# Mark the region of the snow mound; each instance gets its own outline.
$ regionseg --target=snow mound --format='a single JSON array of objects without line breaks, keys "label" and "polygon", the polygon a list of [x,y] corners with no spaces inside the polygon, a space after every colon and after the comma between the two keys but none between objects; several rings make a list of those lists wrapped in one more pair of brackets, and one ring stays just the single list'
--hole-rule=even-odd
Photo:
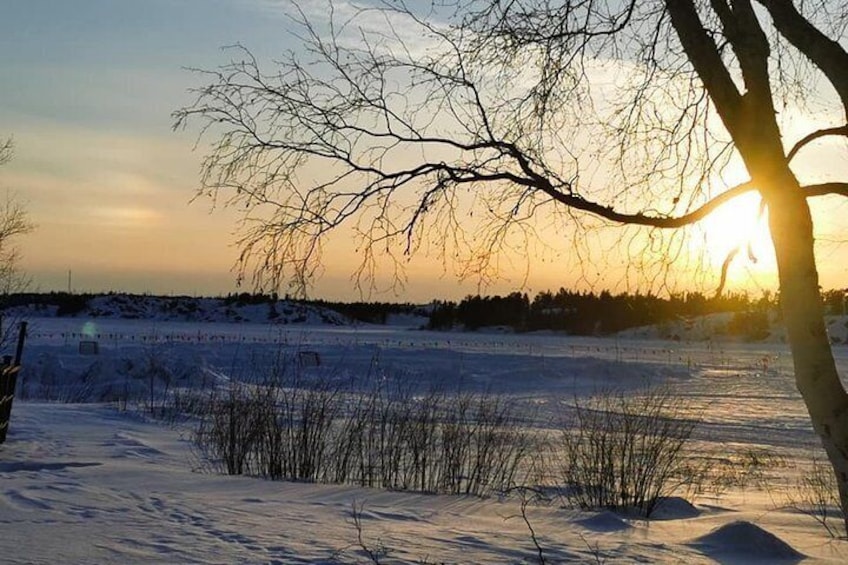
[{"label": "snow mound", "polygon": [[698,516],[702,513],[696,507],[684,498],[683,497],[661,497],[658,501],[656,506],[650,517],[655,520],[672,520],[693,518]]},{"label": "snow mound", "polygon": [[608,511],[604,511],[589,517],[581,519],[576,521],[577,524],[589,530],[596,532],[617,532],[631,528],[632,526],[616,514]]},{"label": "snow mound", "polygon": [[690,545],[714,559],[718,556],[738,558],[739,562],[747,562],[754,561],[771,563],[776,561],[789,562],[798,562],[805,558],[804,555],[773,534],[750,522],[744,521],[735,521],[717,528],[711,532],[694,540]]}]

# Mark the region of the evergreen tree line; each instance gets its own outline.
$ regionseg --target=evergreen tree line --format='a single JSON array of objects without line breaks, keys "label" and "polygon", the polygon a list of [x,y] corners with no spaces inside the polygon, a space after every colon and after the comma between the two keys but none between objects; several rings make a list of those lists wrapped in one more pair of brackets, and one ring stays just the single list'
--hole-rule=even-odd
[{"label": "evergreen tree line", "polygon": [[[605,291],[598,293],[573,291],[560,288],[558,292],[547,291],[539,293],[531,300],[526,293],[515,292],[505,296],[469,296],[458,302],[437,302],[432,311],[428,328],[440,330],[455,328],[474,330],[484,327],[503,326],[519,331],[554,330],[576,335],[606,335],[630,328],[661,323],[681,318],[694,317],[723,312],[766,312],[778,304],[778,297],[767,292],[757,299],[743,293],[709,297],[697,292],[686,293],[665,298],[650,294],[615,294]],[[836,310],[835,304],[843,298],[844,291],[825,292],[825,303],[829,310]]]},{"label": "evergreen tree line", "polygon": [[378,324],[386,324],[390,315],[406,314],[427,316],[426,311],[419,306],[409,303],[375,302],[352,302],[330,301],[319,299],[295,299],[287,294],[282,298],[276,293],[230,293],[224,299],[226,304],[237,305],[274,304],[280,300],[296,304],[303,304],[332,310],[359,322]]},{"label": "evergreen tree line", "polygon": [[[664,298],[649,294],[579,292],[561,288],[555,293],[549,290],[539,293],[531,300],[527,293],[514,292],[505,296],[468,296],[459,302],[435,301],[428,307],[405,303],[377,302],[344,302],[317,300],[295,300],[288,296],[281,298],[275,293],[233,293],[220,298],[226,305],[250,305],[267,303],[273,307],[281,299],[291,303],[307,304],[334,310],[354,320],[384,325],[390,315],[402,314],[429,317],[426,328],[436,330],[457,329],[475,330],[483,327],[502,326],[518,331],[554,330],[576,335],[606,335],[629,328],[722,312],[739,313],[734,319],[742,326],[737,331],[749,331],[751,325],[769,325],[762,315],[778,305],[779,296],[766,292],[757,299],[741,292],[717,297],[694,292]],[[0,296],[0,309],[23,305],[58,306],[58,316],[72,316],[83,312],[94,297],[121,294],[112,292],[102,294],[86,293],[49,292],[45,293],[22,293]],[[821,293],[826,315],[848,315],[848,289],[834,289]]]}]

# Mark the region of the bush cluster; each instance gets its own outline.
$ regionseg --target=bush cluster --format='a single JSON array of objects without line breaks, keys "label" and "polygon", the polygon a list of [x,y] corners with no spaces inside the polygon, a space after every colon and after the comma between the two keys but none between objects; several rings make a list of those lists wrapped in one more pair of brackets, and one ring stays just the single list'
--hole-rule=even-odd
[{"label": "bush cluster", "polygon": [[501,397],[489,394],[434,388],[422,394],[382,380],[364,392],[329,378],[307,379],[298,373],[256,386],[234,382],[227,388],[210,393],[194,441],[204,459],[227,474],[253,474],[271,479],[337,483],[434,493],[486,495],[507,490],[524,478],[521,474],[531,446],[531,437],[514,423],[513,405]]},{"label": "bush cluster", "polygon": [[[383,378],[364,390],[327,377],[306,378],[300,370],[260,385],[232,382],[229,387],[212,392],[206,400],[194,440],[202,458],[219,471],[234,475],[247,474],[274,479],[346,484],[430,493],[490,495],[529,485],[541,477],[553,480],[565,505],[587,509],[602,508],[635,511],[648,518],[665,497],[684,487],[696,492],[706,478],[703,467],[692,466],[687,445],[698,422],[684,402],[663,388],[636,392],[604,391],[586,400],[575,400],[570,420],[530,430],[518,419],[516,406],[504,397],[492,394],[434,388],[422,393]],[[551,454],[548,458],[536,456],[543,452]]]},{"label": "bush cluster", "polygon": [[193,440],[199,460],[213,471],[234,475],[252,475],[270,479],[330,483],[440,494],[500,495],[527,489],[554,493],[563,506],[587,509],[613,509],[650,517],[668,496],[702,494],[709,486],[722,487],[731,477],[738,486],[749,480],[753,466],[729,461],[717,469],[715,459],[691,446],[701,414],[668,389],[652,387],[636,390],[602,390],[589,397],[576,398],[557,421],[539,421],[508,396],[442,387],[415,389],[408,378],[377,375],[362,383],[340,378],[318,368],[303,368],[293,360],[284,361],[268,381],[236,380],[198,396],[172,392],[171,397],[197,421]]},{"label": "bush cluster", "polygon": [[606,391],[585,401],[575,401],[573,422],[563,427],[560,436],[558,455],[559,473],[565,483],[562,494],[571,505],[586,509],[616,509],[634,510],[649,518],[661,501],[682,487],[698,488],[704,476],[700,469],[689,464],[689,453],[686,448],[698,421],[682,400],[665,389],[651,389],[635,395],[617,391]]}]

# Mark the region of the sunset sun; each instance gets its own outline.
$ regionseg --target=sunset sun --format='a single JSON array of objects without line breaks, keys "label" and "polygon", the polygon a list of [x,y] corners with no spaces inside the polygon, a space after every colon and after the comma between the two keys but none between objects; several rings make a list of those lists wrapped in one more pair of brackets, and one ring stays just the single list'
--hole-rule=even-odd
[{"label": "sunset sun", "polygon": [[771,249],[771,242],[767,222],[767,209],[760,213],[760,196],[755,193],[748,193],[734,199],[716,210],[701,222],[701,237],[697,237],[694,244],[705,248],[713,263],[720,265],[731,251],[738,248],[740,254],[748,254],[749,247],[758,260]]}]

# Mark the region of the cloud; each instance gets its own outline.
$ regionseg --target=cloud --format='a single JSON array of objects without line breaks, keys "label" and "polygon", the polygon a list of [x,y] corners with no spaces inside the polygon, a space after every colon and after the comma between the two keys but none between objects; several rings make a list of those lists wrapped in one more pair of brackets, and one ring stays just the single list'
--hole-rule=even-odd
[{"label": "cloud", "polygon": [[156,227],[161,222],[162,216],[160,212],[150,208],[140,207],[98,207],[90,210],[89,214],[92,219],[102,226],[108,226],[138,228],[150,229]]}]

